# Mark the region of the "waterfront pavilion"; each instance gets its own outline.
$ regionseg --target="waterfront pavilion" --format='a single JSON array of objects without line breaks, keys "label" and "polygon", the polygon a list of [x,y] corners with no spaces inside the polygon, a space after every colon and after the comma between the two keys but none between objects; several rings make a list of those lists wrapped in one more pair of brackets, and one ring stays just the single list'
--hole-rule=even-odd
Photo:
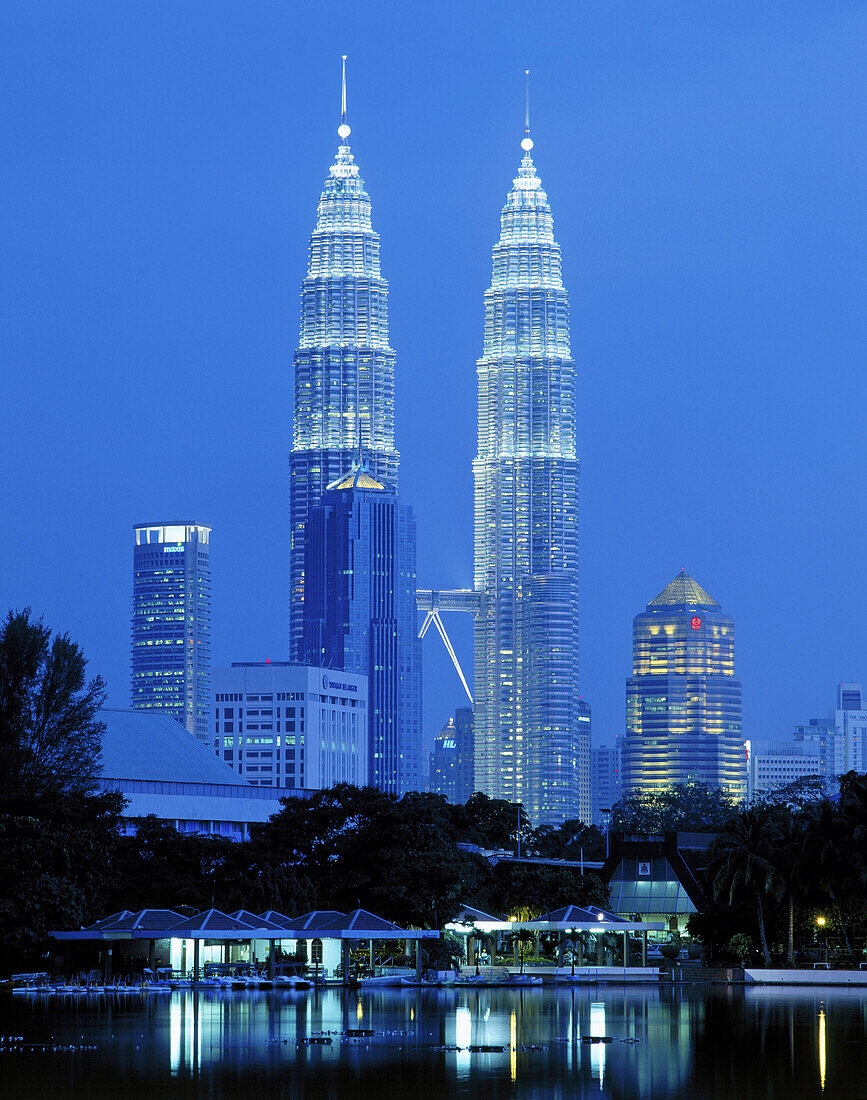
[{"label": "waterfront pavilion", "polygon": [[562,966],[566,940],[572,940],[579,959],[579,966],[584,966],[584,934],[594,937],[597,966],[604,965],[605,954],[611,943],[604,938],[611,933],[618,935],[623,967],[629,964],[629,933],[641,933],[641,966],[647,966],[647,934],[651,931],[661,931],[664,926],[663,922],[632,921],[606,910],[569,905],[532,919],[520,920],[515,917],[504,920],[465,905],[454,921],[447,925],[445,930],[464,939],[468,964],[474,966],[478,939],[523,931],[531,932],[537,940],[542,933],[556,933],[558,937],[557,965]]},{"label": "waterfront pavilion", "polygon": [[352,946],[367,942],[370,970],[374,970],[374,945],[377,940],[404,940],[407,955],[411,941],[415,943],[415,962],[417,975],[421,976],[421,939],[439,938],[440,932],[433,930],[406,929],[361,908],[346,914],[335,911],[313,911],[289,922],[284,935],[295,935],[296,949],[302,941],[306,944],[308,961],[315,966],[321,966],[324,974],[333,974],[341,965],[344,983],[348,980],[349,954]]},{"label": "waterfront pavilion", "polygon": [[[150,972],[156,973],[157,951],[168,952],[172,970],[186,973],[191,967],[194,981],[199,979],[202,966],[211,962],[256,961],[256,951],[267,951],[271,977],[274,969],[275,944],[305,943],[308,960],[325,975],[332,974],[342,962],[344,983],[348,980],[348,957],[352,944],[368,942],[372,968],[375,940],[401,940],[416,943],[416,971],[421,972],[420,939],[439,937],[439,932],[403,928],[360,908],[348,914],[337,911],[314,911],[293,920],[270,909],[263,917],[242,909],[230,915],[212,908],[186,918],[171,909],[149,909],[134,913],[124,910],[80,930],[51,932],[52,937],[61,941],[92,941],[104,945],[104,970],[106,979],[111,975],[113,950],[119,943],[128,949],[121,953],[147,956]],[[229,958],[231,951],[235,946],[249,949],[249,959]]]},{"label": "waterfront pavilion", "polygon": [[186,972],[192,962],[193,979],[198,981],[202,962],[223,961],[229,944],[248,943],[252,953],[253,941],[267,941],[272,947],[269,955],[273,959],[273,942],[284,937],[284,930],[274,922],[257,917],[249,921],[211,909],[186,918],[171,909],[147,909],[134,913],[125,911],[103,919],[82,930],[51,932],[52,937],[60,941],[95,941],[104,945],[104,971],[106,979],[110,978],[115,948],[122,944],[125,949],[122,954],[139,954],[147,957],[150,971],[155,973],[158,945],[169,954],[170,969]]}]

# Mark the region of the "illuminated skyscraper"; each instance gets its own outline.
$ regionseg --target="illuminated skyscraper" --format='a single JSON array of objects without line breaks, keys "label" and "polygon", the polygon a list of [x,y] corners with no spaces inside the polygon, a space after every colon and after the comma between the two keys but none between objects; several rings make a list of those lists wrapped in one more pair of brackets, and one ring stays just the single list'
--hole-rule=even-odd
[{"label": "illuminated skyscraper", "polygon": [[485,294],[484,351],[478,363],[479,391],[478,455],[473,464],[475,485],[475,588],[478,600],[475,622],[475,787],[493,797],[521,801],[534,824],[578,818],[589,822],[589,738],[583,732],[578,686],[578,461],[576,453],[575,367],[570,354],[568,302],[561,276],[561,250],[554,238],[552,213],[532,159],[528,124],[522,144],[524,155],[501,215],[501,237],[494,247],[492,287]]},{"label": "illuminated skyscraper", "polygon": [[349,147],[344,76],[338,151],[320,198],[316,226],[310,238],[308,273],[302,284],[300,339],[294,358],[295,382],[294,434],[290,463],[291,574],[290,618],[290,651],[296,659],[300,656],[303,615],[305,555],[305,525],[312,508],[317,505],[327,485],[350,469],[361,448],[372,476],[389,489],[396,489],[399,456],[394,446],[394,353],[388,343],[387,283],[380,274],[379,237],[371,228],[371,203]]},{"label": "illuminated skyscraper", "polygon": [[691,779],[721,788],[738,801],[746,797],[746,759],[742,728],[741,682],[734,677],[734,620],[722,614],[720,605],[683,570],[633,621],[633,675],[627,682],[626,734],[622,746],[622,779],[624,793],[637,790],[654,792]]},{"label": "illuminated skyscraper", "polygon": [[365,466],[357,466],[331,484],[311,512],[307,525],[307,550],[302,649],[305,663],[364,674],[368,678],[366,750],[368,754],[367,781],[371,786],[400,795],[421,789],[421,643],[417,636],[416,587],[416,525],[412,510],[372,477]]},{"label": "illuminated skyscraper", "polygon": [[209,527],[180,522],[169,524],[135,525],[131,669],[131,708],[139,710],[156,710],[173,717],[205,744],[209,743],[208,723],[210,708],[210,600]]}]

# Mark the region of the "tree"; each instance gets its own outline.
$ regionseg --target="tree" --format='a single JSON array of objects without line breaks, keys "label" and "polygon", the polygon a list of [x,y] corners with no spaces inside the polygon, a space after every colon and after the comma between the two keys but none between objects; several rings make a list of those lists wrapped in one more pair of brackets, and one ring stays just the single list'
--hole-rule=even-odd
[{"label": "tree", "polygon": [[779,834],[777,817],[772,809],[760,806],[745,810],[730,820],[711,846],[711,858],[708,869],[711,877],[714,897],[726,894],[730,903],[742,890],[751,893],[755,902],[761,946],[766,966],[770,967],[771,960],[767,942],[763,904],[763,897],[772,892],[779,893],[782,888],[781,879],[772,859]]},{"label": "tree", "polygon": [[[855,815],[857,796],[850,787],[848,800],[841,794],[841,803],[839,808],[826,798],[811,807],[804,818],[804,857],[816,885],[830,899],[836,910],[848,954],[854,961],[854,954],[841,898],[863,896],[863,862]],[[845,786],[848,776],[841,779],[841,787]]]},{"label": "tree", "polygon": [[7,965],[13,970],[45,944],[49,930],[82,926],[106,914],[105,905],[110,893],[124,800],[118,792],[81,797],[67,794],[46,794],[33,801],[29,811],[0,812],[0,864],[4,868],[0,881],[0,950]]},{"label": "tree", "polygon": [[96,717],[106,698],[104,683],[99,676],[87,682],[85,676],[86,661],[80,648],[65,634],[54,636],[41,620],[32,621],[30,609],[18,612],[10,611],[0,629],[0,802],[25,800],[49,793],[85,794],[93,790],[98,773],[104,724]]},{"label": "tree", "polygon": [[541,825],[531,832],[526,840],[525,846],[528,853],[537,856],[577,861],[582,859],[594,861],[604,859],[606,850],[605,837],[596,826],[588,826],[579,820],[569,820],[556,826],[548,825]]},{"label": "tree", "polygon": [[459,805],[452,809],[454,824],[459,840],[492,849],[505,848],[514,849],[519,833],[522,844],[531,831],[529,819],[522,805],[499,799],[491,799],[480,791],[471,796],[463,806]]},{"label": "tree", "polygon": [[611,829],[628,834],[659,834],[669,831],[719,832],[740,808],[723,790],[700,782],[677,783],[661,791],[649,793],[638,791],[629,794],[615,804],[612,811]]}]

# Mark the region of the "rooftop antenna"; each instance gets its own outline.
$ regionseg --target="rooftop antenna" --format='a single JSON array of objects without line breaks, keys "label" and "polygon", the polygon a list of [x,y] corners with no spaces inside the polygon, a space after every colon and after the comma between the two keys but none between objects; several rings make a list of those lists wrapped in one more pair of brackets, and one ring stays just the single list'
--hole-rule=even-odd
[{"label": "rooftop antenna", "polygon": [[525,135],[521,143],[521,148],[528,154],[532,149],[534,144],[530,136],[530,69],[525,70]]},{"label": "rooftop antenna", "polygon": [[338,128],[338,135],[344,143],[352,131],[347,121],[346,88],[346,65],[347,55],[342,55],[341,107],[341,122]]}]

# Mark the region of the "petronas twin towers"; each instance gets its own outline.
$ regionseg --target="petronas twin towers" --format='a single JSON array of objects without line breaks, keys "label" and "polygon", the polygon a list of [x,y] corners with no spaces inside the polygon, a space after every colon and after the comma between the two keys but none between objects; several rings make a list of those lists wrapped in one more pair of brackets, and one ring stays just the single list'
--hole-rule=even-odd
[{"label": "petronas twin towers", "polygon": [[[478,362],[479,394],[478,455],[473,464],[475,487],[475,563],[473,592],[453,593],[450,606],[472,611],[475,621],[475,787],[493,797],[521,801],[534,824],[589,817],[589,739],[586,712],[578,693],[578,459],[576,453],[575,370],[570,353],[568,302],[561,276],[560,248],[554,238],[552,213],[530,154],[533,147],[528,124],[521,144],[524,154],[502,213],[500,239],[494,247],[492,285],[485,295],[484,351]],[[302,288],[301,337],[295,357],[295,423],[290,468],[291,516],[291,629],[293,653],[300,657],[305,586],[305,532],[308,518],[329,484],[363,458],[374,480],[395,491],[399,456],[394,447],[394,353],[388,344],[387,285],[379,270],[379,238],[371,228],[371,204],[348,144],[344,85],[341,143],[320,200],[317,223],[311,238],[309,270]]]}]

